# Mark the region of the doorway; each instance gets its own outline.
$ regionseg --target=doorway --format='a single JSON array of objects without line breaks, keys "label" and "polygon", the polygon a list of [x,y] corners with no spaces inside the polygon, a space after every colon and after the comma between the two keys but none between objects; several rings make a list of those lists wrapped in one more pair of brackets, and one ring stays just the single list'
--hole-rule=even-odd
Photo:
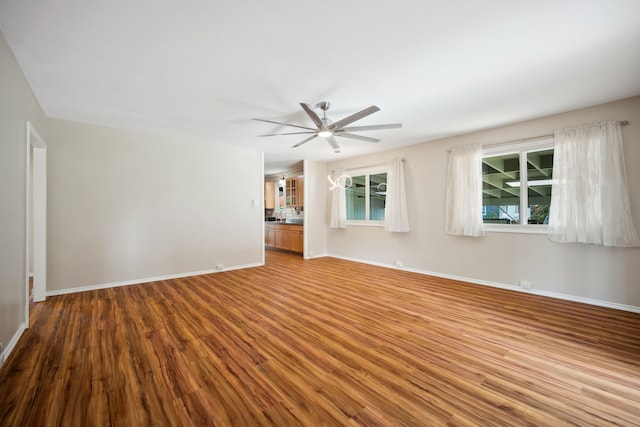
[{"label": "doorway", "polygon": [[26,166],[26,221],[27,226],[26,241],[26,273],[25,277],[26,287],[26,324],[29,325],[29,306],[30,295],[29,277],[33,275],[33,302],[45,301],[46,295],[46,187],[47,148],[45,143],[31,123],[27,121],[26,144],[27,157]]}]

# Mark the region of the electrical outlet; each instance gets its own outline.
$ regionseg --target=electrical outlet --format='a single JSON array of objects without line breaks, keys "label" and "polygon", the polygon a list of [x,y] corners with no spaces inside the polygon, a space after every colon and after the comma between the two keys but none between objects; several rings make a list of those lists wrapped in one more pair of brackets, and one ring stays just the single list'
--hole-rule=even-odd
[{"label": "electrical outlet", "polygon": [[403,267],[403,263],[400,261],[395,261],[393,264],[394,266],[398,268],[402,268]]},{"label": "electrical outlet", "polygon": [[218,268],[216,269],[220,271],[224,269],[224,265],[223,264],[219,264],[215,267]]},{"label": "electrical outlet", "polygon": [[529,290],[531,289],[531,283],[526,281],[520,281],[519,283],[519,287],[522,289]]}]

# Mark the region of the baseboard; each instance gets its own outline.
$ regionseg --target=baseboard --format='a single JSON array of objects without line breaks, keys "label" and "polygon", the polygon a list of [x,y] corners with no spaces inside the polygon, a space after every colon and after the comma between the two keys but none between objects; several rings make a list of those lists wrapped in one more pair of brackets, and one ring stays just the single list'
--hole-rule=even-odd
[{"label": "baseboard", "polygon": [[27,328],[27,326],[24,322],[20,324],[18,329],[9,342],[5,348],[3,348],[0,354],[0,369],[2,367],[22,335]]},{"label": "baseboard", "polygon": [[227,267],[220,269],[214,269],[192,272],[161,276],[151,277],[125,281],[92,285],[63,289],[61,290],[47,291],[45,296],[53,296],[104,289],[139,284],[148,283],[158,281],[175,279],[222,272],[255,267],[265,265],[261,261],[260,263],[249,264]]},{"label": "baseboard", "polygon": [[337,255],[327,255],[335,258],[393,269],[407,271],[420,274],[460,281],[486,286],[526,293],[564,300],[582,303],[636,313],[640,313],[640,307],[587,298],[578,296],[535,289],[526,290],[517,286],[454,275],[406,267],[397,267],[393,265],[369,261],[367,260],[341,256]]},{"label": "baseboard", "polygon": [[328,256],[325,252],[324,254],[317,254],[309,255],[305,254],[304,257],[304,259],[311,259],[327,257]]}]

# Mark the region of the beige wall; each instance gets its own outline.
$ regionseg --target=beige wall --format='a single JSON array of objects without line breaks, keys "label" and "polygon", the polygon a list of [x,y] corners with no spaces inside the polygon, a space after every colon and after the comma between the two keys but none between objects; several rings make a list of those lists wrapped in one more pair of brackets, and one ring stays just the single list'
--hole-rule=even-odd
[{"label": "beige wall", "polygon": [[25,320],[26,300],[25,270],[26,266],[26,152],[26,122],[30,121],[41,131],[42,112],[6,43],[4,38],[0,33],[0,340],[6,348],[12,340],[16,338]]},{"label": "beige wall", "polygon": [[483,238],[469,238],[450,236],[444,233],[445,174],[447,150],[453,146],[474,143],[489,144],[548,134],[556,129],[603,120],[627,120],[631,123],[623,128],[623,135],[632,212],[636,227],[640,232],[640,96],[629,99],[470,134],[420,144],[375,155],[331,163],[327,168],[328,172],[337,168],[354,168],[379,164],[396,157],[406,157],[405,169],[411,229],[409,233],[388,233],[373,227],[352,227],[345,230],[328,230],[328,254],[389,265],[400,260],[407,268],[504,285],[516,285],[520,281],[531,281],[533,292],[559,294],[640,308],[640,248],[608,248],[585,245],[552,243],[543,235],[503,233],[490,232]]},{"label": "beige wall", "polygon": [[48,256],[47,289],[49,293],[84,287],[132,281],[211,270],[221,263],[227,268],[262,263],[262,155],[258,152],[207,143],[118,130],[46,118],[48,153]]}]

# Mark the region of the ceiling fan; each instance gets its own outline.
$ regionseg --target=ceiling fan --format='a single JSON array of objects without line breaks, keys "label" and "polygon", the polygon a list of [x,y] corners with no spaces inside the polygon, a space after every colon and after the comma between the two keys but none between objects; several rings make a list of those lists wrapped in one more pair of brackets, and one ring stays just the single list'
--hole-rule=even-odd
[{"label": "ceiling fan", "polygon": [[312,108],[306,103],[300,103],[301,106],[316,126],[316,129],[309,127],[255,118],[253,120],[261,121],[271,123],[303,129],[304,131],[273,134],[257,135],[263,137],[270,136],[283,135],[310,134],[310,136],[290,148],[296,148],[318,137],[322,137],[329,143],[336,153],[340,153],[340,146],[334,137],[341,137],[376,143],[381,139],[372,138],[354,134],[350,132],[357,131],[364,131],[401,128],[403,124],[392,124],[361,126],[346,126],[380,110],[378,106],[371,106],[338,121],[334,123],[326,117],[326,112],[330,107],[330,102],[320,102],[315,106],[323,111],[323,116],[321,119]]}]

